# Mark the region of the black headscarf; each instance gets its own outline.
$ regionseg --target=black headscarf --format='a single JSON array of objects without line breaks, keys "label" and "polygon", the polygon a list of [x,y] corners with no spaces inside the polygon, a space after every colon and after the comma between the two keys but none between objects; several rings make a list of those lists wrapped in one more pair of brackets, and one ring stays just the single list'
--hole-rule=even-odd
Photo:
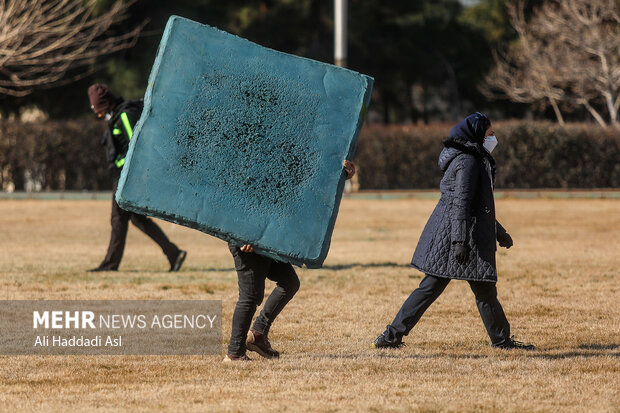
[{"label": "black headscarf", "polygon": [[451,129],[449,136],[449,139],[466,139],[467,141],[482,145],[487,130],[491,123],[487,116],[481,112],[476,112],[463,120]]},{"label": "black headscarf", "polygon": [[489,161],[491,168],[492,181],[494,182],[496,173],[496,164],[494,159],[490,153],[482,147],[486,132],[491,123],[487,116],[477,111],[463,120],[451,129],[449,136],[443,143],[445,148],[440,155],[439,163],[442,170],[446,170],[450,162],[460,151],[472,154],[480,158],[485,158]]}]

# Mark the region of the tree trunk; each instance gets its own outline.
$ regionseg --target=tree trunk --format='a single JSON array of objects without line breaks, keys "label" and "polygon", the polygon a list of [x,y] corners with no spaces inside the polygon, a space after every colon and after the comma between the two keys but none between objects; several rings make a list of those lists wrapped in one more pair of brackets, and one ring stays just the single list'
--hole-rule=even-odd
[{"label": "tree trunk", "polygon": [[458,81],[453,67],[446,57],[443,54],[436,50],[433,50],[434,53],[439,59],[443,64],[451,84],[452,96],[452,115],[454,119],[458,118],[462,114],[461,109],[461,100],[460,95],[458,89]]},{"label": "tree trunk", "polygon": [[380,100],[382,100],[383,112],[383,120],[384,124],[388,124],[390,119],[389,118],[389,97],[385,96]]},{"label": "tree trunk", "polygon": [[11,176],[11,180],[14,186],[14,190],[17,191],[21,191],[25,190],[25,184],[24,171],[22,168],[16,167],[10,172],[12,172]]},{"label": "tree trunk", "polygon": [[[618,123],[617,116],[618,109],[617,105],[614,104],[612,93],[608,91],[604,93],[604,94],[609,114],[610,124],[616,127],[618,127]],[[616,100],[616,103],[618,103],[618,100]]]},{"label": "tree trunk", "polygon": [[586,107],[586,108],[599,124],[604,128],[608,126],[605,122],[601,115],[591,106],[587,100],[583,99],[578,102],[580,103]]},{"label": "tree trunk", "polygon": [[408,91],[407,96],[407,105],[410,119],[413,124],[417,123],[418,117],[418,112],[416,108],[415,102],[414,89],[414,85],[408,82],[406,90]]},{"label": "tree trunk", "polygon": [[549,100],[552,107],[555,113],[559,125],[564,126],[565,124],[562,114],[557,103],[554,98],[549,97]]}]

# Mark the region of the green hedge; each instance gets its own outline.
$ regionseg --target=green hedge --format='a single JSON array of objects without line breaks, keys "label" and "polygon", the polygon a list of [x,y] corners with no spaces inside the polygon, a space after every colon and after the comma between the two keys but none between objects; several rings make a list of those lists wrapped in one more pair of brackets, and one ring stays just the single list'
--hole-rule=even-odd
[{"label": "green hedge", "polygon": [[[493,124],[499,143],[493,153],[498,163],[497,188],[620,188],[620,129],[603,129],[592,124],[573,124],[562,127],[552,123],[542,122],[513,121]],[[389,127],[371,126],[363,128],[357,150],[355,160],[359,170],[360,189],[437,189],[442,175],[437,163],[443,140],[447,137],[452,124],[420,127]]]},{"label": "green hedge", "polygon": [[[560,127],[552,123],[516,121],[494,124],[499,143],[494,153],[498,163],[497,188],[620,188],[620,131],[616,129],[603,129],[591,124],[576,124]],[[5,190],[13,185],[17,190],[25,188],[47,190],[94,190],[109,189],[111,182],[103,150],[99,143],[105,125],[91,118],[75,121],[49,121],[38,123],[27,123],[0,121],[0,187]],[[451,125],[403,127],[371,125],[363,128],[355,159],[359,172],[360,189],[437,189],[442,175],[437,165],[438,156]]]}]

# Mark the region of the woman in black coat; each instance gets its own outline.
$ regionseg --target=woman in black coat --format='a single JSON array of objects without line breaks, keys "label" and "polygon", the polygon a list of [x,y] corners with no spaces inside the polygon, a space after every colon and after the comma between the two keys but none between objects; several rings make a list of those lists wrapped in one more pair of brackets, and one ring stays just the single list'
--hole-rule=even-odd
[{"label": "woman in black coat", "polygon": [[402,337],[408,334],[426,310],[444,290],[451,279],[467,280],[474,294],[479,311],[493,346],[503,348],[519,348],[530,350],[535,348],[513,340],[510,336],[510,327],[498,298],[496,288],[497,276],[495,259],[496,239],[502,247],[510,248],[513,244],[511,237],[496,220],[493,193],[496,165],[491,153],[497,143],[491,123],[484,114],[475,113],[459,123],[452,129],[439,158],[439,165],[444,174],[440,184],[441,197],[422,233],[412,259],[412,266],[426,274],[419,286],[406,300],[393,321],[373,343],[374,348],[398,347],[402,346]]}]

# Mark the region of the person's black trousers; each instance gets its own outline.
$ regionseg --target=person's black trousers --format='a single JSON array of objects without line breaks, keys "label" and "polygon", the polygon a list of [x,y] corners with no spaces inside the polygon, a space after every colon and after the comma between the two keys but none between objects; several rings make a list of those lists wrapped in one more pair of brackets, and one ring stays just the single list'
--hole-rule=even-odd
[{"label": "person's black trousers", "polygon": [[[427,275],[422,280],[418,288],[411,293],[404,303],[391,324],[386,327],[385,338],[391,342],[400,342],[403,336],[407,335],[420,319],[423,314],[428,308],[441,294],[449,283],[450,279]],[[498,345],[510,338],[510,326],[507,320],[502,307],[497,298],[496,284],[491,282],[475,281],[468,281],[475,296],[477,306],[483,322],[493,345]]]},{"label": "person's black trousers", "polygon": [[240,248],[229,244],[229,249],[233,257],[238,277],[239,297],[233,315],[231,337],[227,354],[240,356],[246,353],[246,338],[253,317],[257,307],[263,302],[266,277],[276,282],[276,286],[268,298],[259,315],[254,322],[252,329],[262,334],[267,335],[274,320],[299,289],[300,281],[294,269],[290,263],[279,262],[255,253],[243,253]]},{"label": "person's black trousers", "polygon": [[117,270],[120,264],[124,252],[129,220],[139,229],[147,235],[160,246],[167,258],[170,264],[174,262],[180,251],[178,247],[169,240],[158,225],[154,223],[151,219],[145,216],[121,209],[114,197],[119,180],[115,180],[113,187],[113,193],[111,217],[111,225],[112,229],[107,253],[103,261],[98,268],[108,270]]}]

